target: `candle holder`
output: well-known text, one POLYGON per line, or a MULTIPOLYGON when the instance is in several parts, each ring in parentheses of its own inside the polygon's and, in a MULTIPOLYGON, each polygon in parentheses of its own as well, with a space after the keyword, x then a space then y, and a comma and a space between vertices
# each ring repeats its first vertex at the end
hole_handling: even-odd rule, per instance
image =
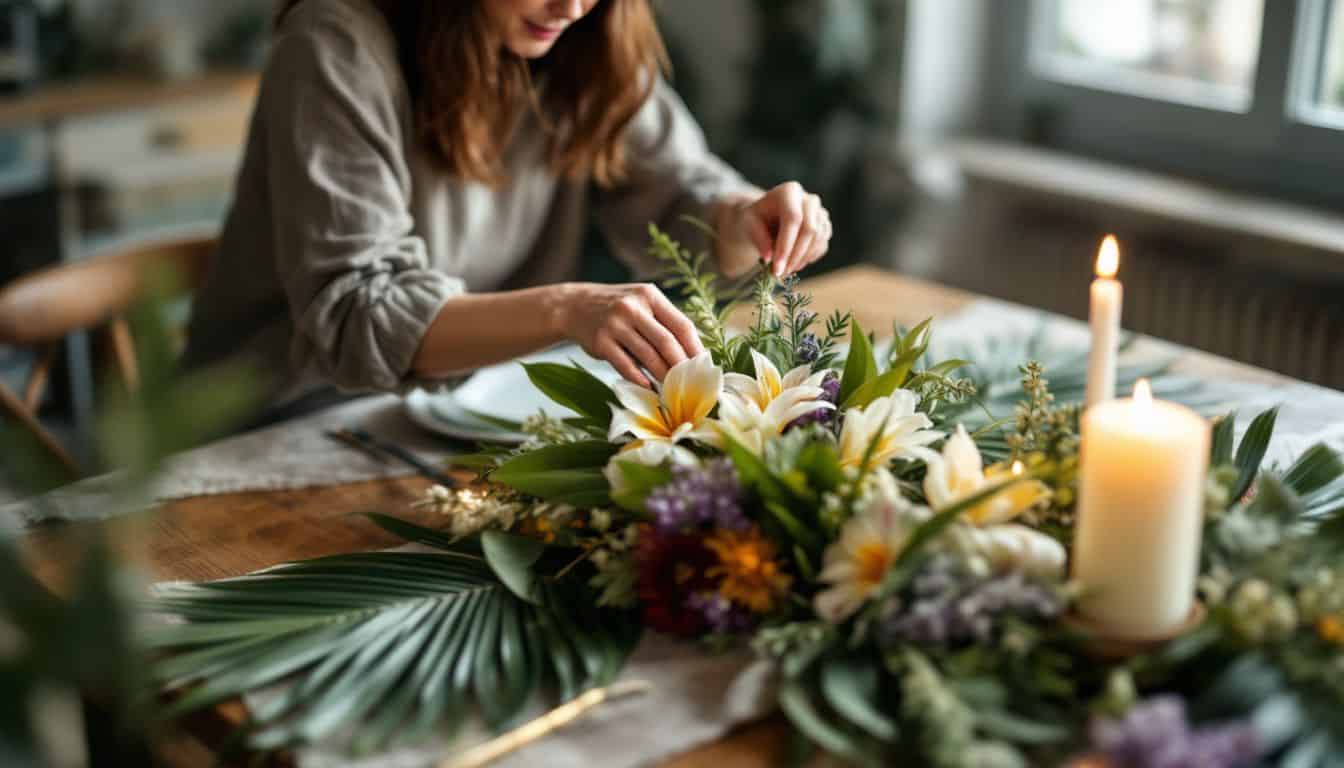
POLYGON ((1119 661, 1155 651, 1164 645, 1198 628, 1206 618, 1207 611, 1203 603, 1196 599, 1184 623, 1157 636, 1134 637, 1117 634, 1113 628, 1090 620, 1074 612, 1067 613, 1062 620, 1064 624, 1082 635, 1087 648, 1095 657, 1106 660, 1119 661))

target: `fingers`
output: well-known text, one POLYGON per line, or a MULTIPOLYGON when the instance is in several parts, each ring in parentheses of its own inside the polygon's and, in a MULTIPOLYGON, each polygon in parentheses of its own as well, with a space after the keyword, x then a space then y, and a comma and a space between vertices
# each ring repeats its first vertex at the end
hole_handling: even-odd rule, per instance
POLYGON ((772 190, 770 194, 779 196, 780 214, 777 234, 774 245, 772 264, 772 271, 776 277, 783 277, 786 273, 788 262, 798 243, 799 234, 804 224, 803 204, 805 195, 801 186, 795 182, 788 182, 772 190))
POLYGON ((650 290, 647 295, 654 318, 675 337, 686 357, 694 357, 702 353, 704 349, 698 331, 692 322, 655 286, 649 285, 650 290))
POLYGON ((662 381, 671 365, 639 329, 627 327, 616 330, 615 334, 616 340, 629 355, 637 366, 642 366, 645 372, 652 375, 655 380, 662 381))
POLYGON ((639 370, 639 366, 660 381, 672 367, 703 351, 698 334, 693 324, 654 285, 642 284, 627 287, 627 293, 615 304, 615 310, 603 332, 596 351, 611 363, 623 377, 641 386, 651 386, 646 375, 639 370))
POLYGON ((772 262, 774 255, 773 241, 769 228, 761 217, 754 215, 747 216, 748 235, 758 251, 761 261, 768 263, 772 262))
POLYGON ((612 339, 606 338, 596 344, 594 350, 596 356, 610 363, 617 372, 628 381, 638 386, 646 388, 652 388, 651 384, 638 368, 628 353, 612 339))
POLYGON ((810 248, 795 265, 793 271, 800 271, 807 266, 817 261, 828 252, 833 229, 829 213, 820 203, 818 198, 813 218, 815 234, 810 248))

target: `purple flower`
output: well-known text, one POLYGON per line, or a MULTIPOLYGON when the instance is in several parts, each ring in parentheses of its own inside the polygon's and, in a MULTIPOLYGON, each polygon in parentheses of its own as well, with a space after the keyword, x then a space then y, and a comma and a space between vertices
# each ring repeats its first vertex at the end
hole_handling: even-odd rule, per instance
POLYGON ((1124 768, 1233 768, 1255 762, 1262 748, 1255 727, 1248 721, 1238 721, 1192 729, 1187 718, 1184 699, 1174 695, 1163 695, 1136 704, 1124 718, 1117 720, 1100 718, 1091 723, 1090 734, 1093 747, 1111 762, 1124 768))
POLYGON ((932 559, 912 581, 906 604, 886 618, 880 629, 880 639, 889 645, 904 642, 924 646, 984 642, 992 636, 999 619, 1011 616, 1032 620, 1044 620, 1056 617, 1062 609, 1062 602, 1055 590, 1032 580, 1020 572, 977 578, 966 572, 958 558, 943 556, 932 559))
MULTIPOLYGON (((831 408, 818 408, 789 423, 784 431, 816 423, 829 424, 835 417, 837 409, 831 408)), ((834 372, 829 372, 823 380, 820 386, 822 393, 818 400, 835 404, 838 400, 841 384, 839 379, 834 372)))
POLYGON ((645 500, 646 509, 654 516, 655 527, 668 533, 700 528, 709 525, 738 531, 745 530, 749 523, 741 508, 741 487, 734 464, 727 457, 707 461, 702 467, 686 466, 674 466, 672 481, 654 490, 645 500))
POLYGON ((711 631, 722 634, 740 634, 748 632, 755 626, 752 618, 746 610, 715 592, 698 592, 690 595, 687 599, 687 608, 700 614, 711 631))
POLYGON ((795 353, 795 357, 798 363, 810 364, 816 361, 820 356, 820 344, 816 334, 806 333, 800 339, 795 353))

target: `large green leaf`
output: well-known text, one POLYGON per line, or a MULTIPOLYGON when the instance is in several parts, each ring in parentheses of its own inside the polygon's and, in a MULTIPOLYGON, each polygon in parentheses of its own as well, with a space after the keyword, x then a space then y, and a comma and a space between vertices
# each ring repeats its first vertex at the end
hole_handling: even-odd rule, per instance
POLYGON ((894 742, 899 736, 898 725, 880 711, 878 703, 880 670, 874 665, 852 657, 827 659, 822 665, 820 678, 822 694, 831 708, 850 722, 866 731, 876 738, 885 742, 894 742))
POLYGON ((1218 417, 1213 421, 1212 430, 1210 465, 1216 467, 1232 464, 1235 439, 1236 412, 1231 412, 1218 417))
POLYGON ((169 587, 151 603, 155 610, 180 617, 186 623, 154 626, 145 632, 150 647, 175 651, 154 665, 155 679, 174 686, 195 685, 167 710, 170 717, 285 681, 289 688, 254 711, 255 723, 246 737, 252 747, 266 749, 307 743, 347 729, 354 733, 352 744, 366 750, 385 747, 393 738, 420 738, 438 724, 452 731, 475 710, 496 731, 515 723, 546 680, 562 680, 562 699, 611 677, 627 656, 637 635, 627 614, 598 609, 578 577, 533 590, 529 548, 508 538, 486 537, 483 558, 466 551, 435 553, 384 552, 336 556, 278 567, 259 574, 217 582, 169 587), (523 601, 502 574, 512 581, 526 580, 535 603, 523 601), (564 626, 567 642, 557 642, 552 627, 564 626))
POLYGON ((483 532, 480 539, 485 559, 500 580, 518 597, 529 602, 536 602, 535 588, 536 576, 532 569, 544 552, 545 546, 541 541, 496 530, 483 532))
POLYGON ((851 395, 869 381, 878 377, 878 370, 871 342, 856 320, 851 320, 850 329, 850 348, 841 379, 841 387, 838 398, 839 402, 846 403, 851 395))
POLYGON ((1251 423, 1238 446, 1234 462, 1240 473, 1232 490, 1231 498, 1240 499, 1250 488, 1258 474, 1274 430, 1278 409, 1274 408, 1259 414, 1251 423))
POLYGON ((569 366, 552 363, 523 364, 529 378, 535 386, 555 402, 568 408, 604 429, 609 426, 611 419, 611 405, 618 402, 614 392, 608 385, 577 364, 569 366))
POLYGON ((547 500, 583 507, 605 506, 610 503, 609 483, 601 470, 619 448, 605 441, 594 440, 548 446, 521 454, 505 462, 491 474, 491 479, 516 490, 547 500))
POLYGON ((616 504, 629 511, 639 513, 644 512, 644 502, 652 491, 670 482, 672 478, 672 471, 665 467, 657 466, 651 467, 631 461, 624 462, 616 460, 624 482, 620 490, 612 492, 612 499, 616 504))

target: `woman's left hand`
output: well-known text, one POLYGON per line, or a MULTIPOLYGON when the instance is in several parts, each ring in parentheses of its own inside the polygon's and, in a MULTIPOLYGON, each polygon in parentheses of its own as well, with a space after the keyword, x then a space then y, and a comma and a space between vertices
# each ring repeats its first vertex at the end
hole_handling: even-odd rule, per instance
POLYGON ((744 233, 755 247, 760 260, 767 264, 776 277, 784 277, 797 272, 818 260, 827 253, 833 231, 830 215, 817 195, 808 193, 798 182, 787 182, 773 188, 753 202, 737 206, 736 211, 740 219, 737 223, 740 232, 744 233))

